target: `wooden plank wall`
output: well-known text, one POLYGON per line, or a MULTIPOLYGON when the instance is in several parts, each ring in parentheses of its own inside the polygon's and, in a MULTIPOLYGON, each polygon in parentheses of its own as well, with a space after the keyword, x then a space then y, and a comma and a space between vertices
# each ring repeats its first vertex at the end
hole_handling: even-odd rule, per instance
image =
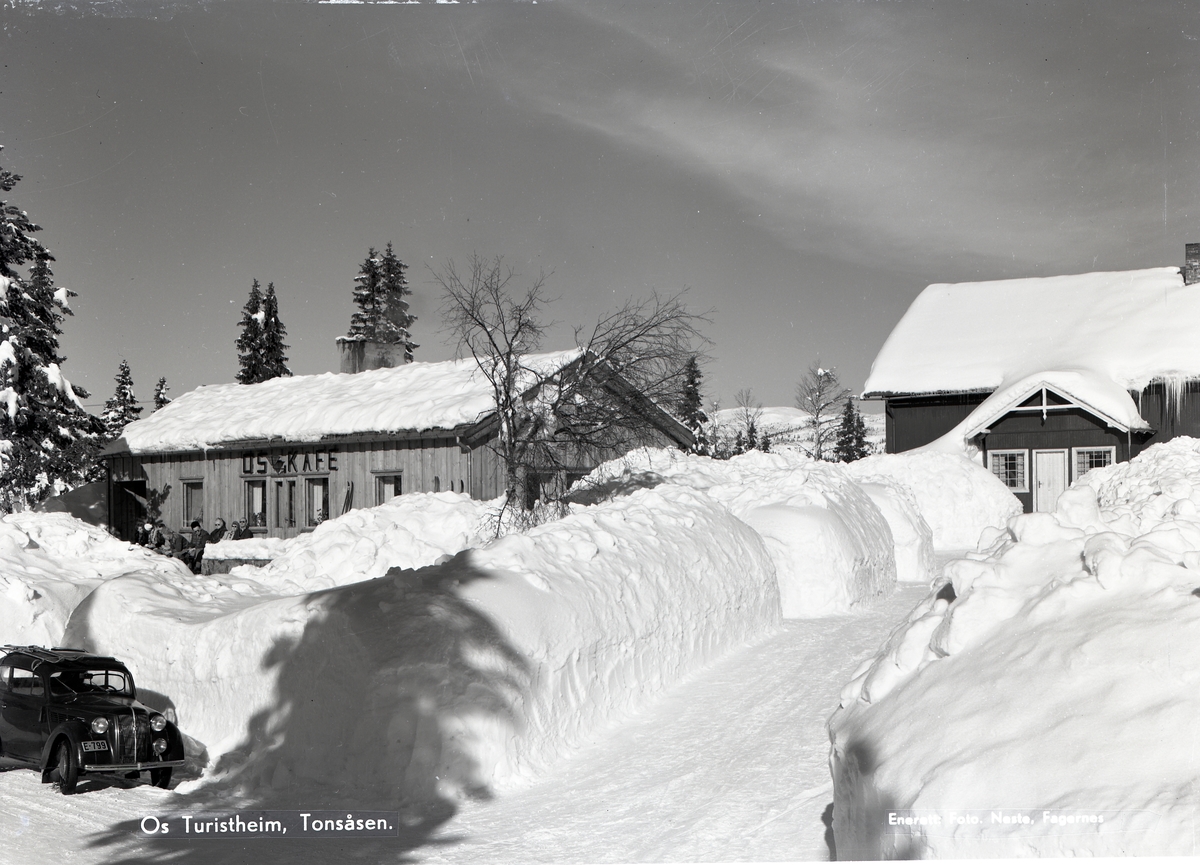
MULTIPOLYGON (((110 458, 111 483, 145 480, 148 499, 169 527, 186 530, 184 484, 190 481, 203 483, 203 523, 210 530, 218 517, 230 522, 246 518, 246 481, 266 480, 267 526, 253 529, 257 534, 288 538, 312 529, 304 524, 306 478, 326 477, 329 482, 329 516, 338 516, 352 484, 351 508, 376 506, 378 476, 401 475, 403 492, 461 491, 479 499, 492 499, 502 494, 504 475, 499 457, 486 442, 466 451, 453 438, 445 436, 406 440, 350 441, 293 444, 268 447, 110 458), (296 481, 295 528, 277 527, 275 481, 296 481), (288 468, 287 455, 292 455, 294 468, 288 468), (324 455, 317 469, 316 452, 324 455), (334 458, 337 468, 330 468, 330 453, 334 458), (306 452, 311 458, 306 467, 303 456, 306 452)), ((578 454, 579 468, 584 471, 619 454, 600 448, 594 453, 578 454)), ((647 444, 660 446, 671 443, 663 436, 661 441, 647 440, 647 444)))
POLYGON ((163 522, 176 529, 186 529, 184 484, 189 481, 202 481, 204 525, 210 530, 218 516, 228 522, 246 518, 246 481, 266 480, 268 526, 254 530, 261 535, 290 537, 312 529, 304 525, 278 529, 274 485, 277 479, 297 481, 296 517, 299 524, 305 520, 305 479, 324 477, 329 479, 329 516, 339 515, 351 484, 351 508, 376 506, 377 502, 376 478, 382 475, 400 475, 403 492, 461 491, 479 498, 496 496, 499 485, 495 456, 486 446, 464 452, 453 437, 421 439, 311 444, 199 453, 154 455, 110 460, 115 479, 145 479, 151 504, 158 504, 163 522), (315 470, 316 460, 309 461, 310 470, 305 472, 302 457, 296 457, 297 471, 276 471, 275 461, 285 461, 288 452, 334 454, 336 469, 329 469, 329 456, 324 456, 322 470, 315 470), (245 473, 247 463, 253 471, 245 473))

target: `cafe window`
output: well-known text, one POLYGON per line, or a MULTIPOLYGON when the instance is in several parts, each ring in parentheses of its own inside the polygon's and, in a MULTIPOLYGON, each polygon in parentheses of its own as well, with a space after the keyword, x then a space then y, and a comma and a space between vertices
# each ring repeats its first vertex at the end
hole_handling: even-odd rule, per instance
POLYGON ((185 516, 184 523, 190 525, 192 521, 204 522, 204 516, 203 485, 202 481, 184 481, 185 516))
POLYGON ((376 477, 376 496, 377 504, 382 504, 397 496, 401 495, 403 491, 402 478, 402 474, 395 474, 393 475, 381 475, 376 477))
POLYGON ((328 478, 310 478, 306 480, 307 494, 306 512, 307 516, 306 522, 308 526, 316 526, 328 518, 329 510, 329 485, 328 478))
POLYGON ((275 482, 275 498, 276 528, 294 528, 296 524, 296 480, 280 480, 275 482))
POLYGON ((266 480, 246 481, 246 517, 247 525, 254 527, 265 527, 267 523, 266 518, 266 480))

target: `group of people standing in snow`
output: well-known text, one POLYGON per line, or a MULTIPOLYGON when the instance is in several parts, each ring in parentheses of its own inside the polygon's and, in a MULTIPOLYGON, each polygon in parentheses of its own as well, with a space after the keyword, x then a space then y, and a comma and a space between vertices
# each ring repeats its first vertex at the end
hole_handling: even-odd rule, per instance
POLYGON ((190 540, 164 524, 161 519, 147 520, 137 529, 134 542, 166 556, 180 559, 195 573, 200 573, 204 550, 207 544, 221 541, 246 539, 254 536, 245 521, 235 521, 229 525, 221 518, 217 518, 211 532, 206 532, 197 518, 190 523, 190 540))

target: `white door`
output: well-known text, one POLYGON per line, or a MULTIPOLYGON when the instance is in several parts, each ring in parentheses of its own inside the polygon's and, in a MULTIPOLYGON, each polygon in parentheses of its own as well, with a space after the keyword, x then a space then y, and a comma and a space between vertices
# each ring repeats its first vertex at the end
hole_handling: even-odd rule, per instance
POLYGON ((1033 494, 1034 511, 1053 511, 1059 496, 1067 487, 1068 453, 1066 449, 1060 450, 1033 450, 1033 479, 1034 483, 1033 494))

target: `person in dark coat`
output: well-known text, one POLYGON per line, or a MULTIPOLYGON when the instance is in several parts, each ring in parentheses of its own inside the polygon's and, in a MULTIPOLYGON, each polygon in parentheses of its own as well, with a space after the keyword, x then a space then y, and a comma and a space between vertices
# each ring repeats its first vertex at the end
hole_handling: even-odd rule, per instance
POLYGON ((235 523, 234 540, 250 539, 254 537, 254 534, 245 520, 235 523))
POLYGON ((208 536, 208 542, 215 543, 222 541, 228 530, 225 521, 221 518, 217 518, 214 523, 214 527, 208 536))
POLYGON ((187 564, 193 573, 200 573, 203 553, 209 537, 203 529, 200 520, 193 520, 190 525, 191 533, 191 541, 189 545, 183 552, 180 557, 187 564))

